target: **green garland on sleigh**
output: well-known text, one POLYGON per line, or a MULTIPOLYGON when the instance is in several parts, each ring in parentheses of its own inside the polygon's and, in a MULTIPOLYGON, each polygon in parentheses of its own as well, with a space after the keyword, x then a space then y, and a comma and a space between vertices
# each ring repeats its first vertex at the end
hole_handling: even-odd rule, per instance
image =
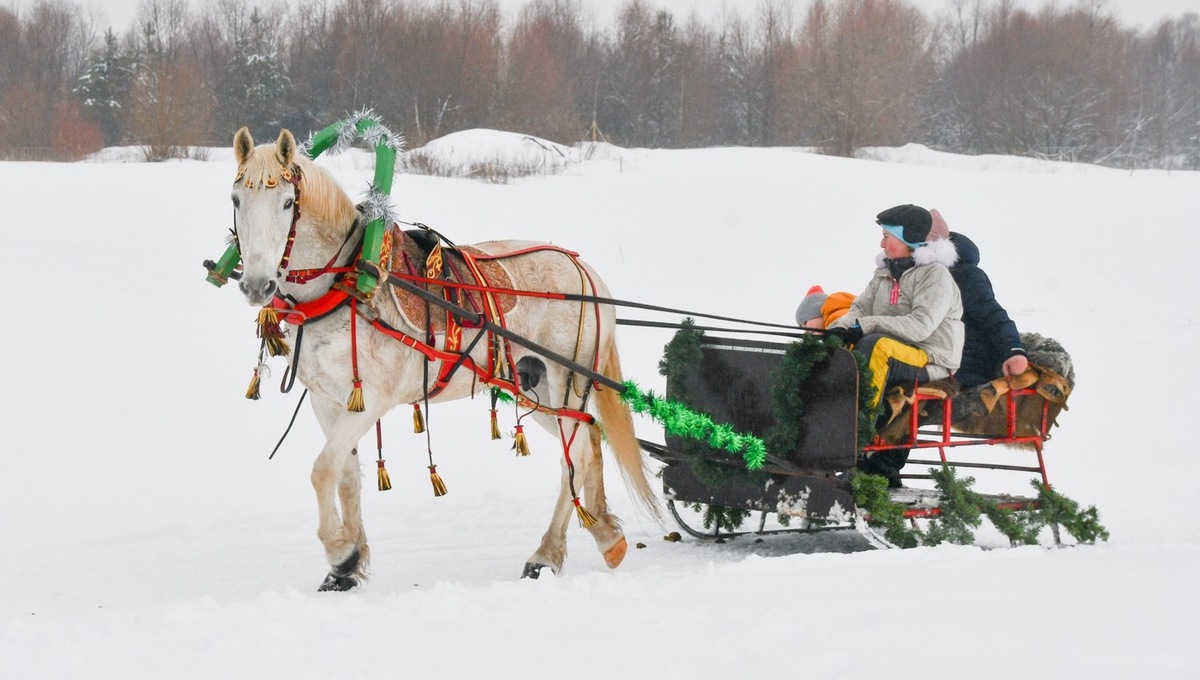
MULTIPOLYGON (((694 320, 688 318, 665 348, 658 369, 667 379, 666 403, 658 406, 662 411, 662 422, 669 436, 685 437, 681 451, 689 461, 695 477, 707 485, 717 487, 735 475, 753 483, 766 481, 768 475, 758 471, 768 451, 781 456, 798 448, 801 435, 799 424, 805 408, 802 386, 814 369, 842 347, 841 341, 833 336, 810 334, 789 345, 779 367, 772 376, 771 397, 775 424, 762 439, 735 433, 728 426, 712 424, 708 417, 691 411, 690 379, 698 374, 703 359, 702 346, 703 332, 695 328, 694 320), (747 463, 744 469, 712 460, 712 448, 734 452, 742 451, 747 463), (676 417, 676 407, 683 416, 676 417)), ((874 435, 875 410, 869 407, 874 392, 865 356, 852 352, 858 366, 859 380, 858 448, 870 442, 874 435)))
MULTIPOLYGON (((802 433, 799 426, 805 410, 804 396, 802 387, 816 365, 824 362, 844 344, 834 335, 808 334, 789 345, 779 366, 774 373, 771 393, 775 422, 764 438, 768 450, 774 452, 788 452, 798 449, 802 433)), ((872 441, 876 433, 875 424, 879 406, 872 406, 877 388, 873 385, 867 359, 862 353, 851 350, 857 365, 859 379, 858 392, 858 405, 857 450, 861 449, 872 441)))

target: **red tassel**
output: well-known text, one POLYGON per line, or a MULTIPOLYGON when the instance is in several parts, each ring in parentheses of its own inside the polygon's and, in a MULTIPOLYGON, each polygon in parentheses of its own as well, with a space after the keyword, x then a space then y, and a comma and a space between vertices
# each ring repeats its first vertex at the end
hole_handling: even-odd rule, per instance
POLYGON ((290 349, 284 340, 284 334, 279 324, 278 314, 274 308, 264 307, 258 314, 257 323, 258 329, 257 334, 259 338, 263 339, 270 355, 275 356, 283 356, 289 353, 290 349))

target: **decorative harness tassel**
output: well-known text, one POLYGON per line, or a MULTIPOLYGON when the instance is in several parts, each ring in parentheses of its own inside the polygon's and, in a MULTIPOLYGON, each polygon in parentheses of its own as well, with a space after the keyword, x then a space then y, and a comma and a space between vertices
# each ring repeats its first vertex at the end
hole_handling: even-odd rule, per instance
POLYGON ((579 498, 576 496, 573 500, 576 512, 581 524, 585 528, 589 528, 596 524, 597 520, 583 505, 579 498))
POLYGON ((378 454, 377 463, 377 481, 379 491, 386 491, 392 488, 389 475, 385 467, 385 461, 382 457, 382 444, 381 423, 378 419, 376 423, 377 447, 378 454))
MULTIPOLYGON (((526 456, 530 455, 530 451, 526 436, 523 430, 523 426, 519 424, 515 426, 514 444, 513 448, 518 456, 526 456)), ((495 412, 493 410, 493 417, 495 412)))
POLYGON ((489 389, 491 402, 490 415, 491 439, 498 440, 503 437, 498 424, 497 409, 497 403, 499 396, 499 388, 493 387, 489 389))
POLYGON ((276 310, 270 307, 264 307, 259 313, 257 319, 257 334, 264 342, 270 356, 286 356, 290 350, 284 339, 284 334, 279 323, 279 318, 276 310))
POLYGON ((377 461, 378 468, 377 473, 378 489, 381 491, 386 491, 392 488, 388 472, 385 467, 385 460, 380 457, 377 461))
POLYGON ((430 471, 430 475, 435 497, 445 496, 448 492, 443 480, 437 472, 436 465, 431 465, 427 466, 430 471))
POLYGON ((359 377, 357 357, 357 338, 356 327, 357 305, 355 300, 351 298, 350 309, 350 329, 352 369, 353 377, 352 381, 353 387, 347 405, 347 410, 353 412, 363 412, 365 408, 362 387, 362 382, 359 377))
POLYGON ((261 381, 260 370, 262 366, 261 362, 254 370, 253 375, 248 387, 245 395, 247 399, 254 400, 260 400, 260 385, 261 381))
POLYGON ((426 432, 426 428, 421 408, 419 403, 414 403, 413 420, 414 433, 418 434, 426 432))

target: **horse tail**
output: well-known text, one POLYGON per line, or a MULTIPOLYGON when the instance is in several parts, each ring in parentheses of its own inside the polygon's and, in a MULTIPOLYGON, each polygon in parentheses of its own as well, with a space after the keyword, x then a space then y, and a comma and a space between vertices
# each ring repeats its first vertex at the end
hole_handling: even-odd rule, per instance
MULTIPOLYGON (((605 387, 596 390, 596 406, 605 437, 614 454, 627 485, 635 499, 658 521, 663 521, 656 493, 650 485, 650 472, 647 459, 643 454, 635 434, 631 412, 616 390, 605 387)), ((604 376, 619 383, 623 381, 620 363, 615 341, 610 341, 602 372, 604 376)))

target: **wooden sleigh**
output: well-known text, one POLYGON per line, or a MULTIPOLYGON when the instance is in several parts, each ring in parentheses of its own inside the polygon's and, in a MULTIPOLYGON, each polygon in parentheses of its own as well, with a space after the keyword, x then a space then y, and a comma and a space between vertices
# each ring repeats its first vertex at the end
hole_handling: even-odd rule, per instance
MULTIPOLYGON (((912 452, 902 475, 905 487, 889 490, 891 501, 904 505, 906 518, 938 517, 943 498, 930 482, 929 467, 1009 472, 1028 491, 1031 474, 1049 488, 1050 481, 1042 449, 1071 390, 1067 381, 1050 369, 1036 367, 1014 384, 1003 380, 960 393, 951 382, 895 387, 885 395, 887 418, 872 441, 863 447, 859 437, 859 365, 851 351, 839 348, 810 372, 800 389, 805 407, 798 422, 799 437, 793 451, 769 451, 763 470, 747 475, 739 462, 698 442, 667 436, 663 445, 641 440, 644 451, 665 464, 661 476, 669 510, 684 531, 698 538, 711 539, 746 533, 854 531, 860 533, 870 546, 879 547, 886 542, 868 528, 854 498, 849 477, 861 458, 887 449, 908 448, 912 452), (759 514, 758 528, 743 532, 721 525, 699 528, 693 513, 682 512, 680 506, 730 508, 759 514), (767 530, 767 516, 776 515, 783 527, 767 530)), ((776 422, 770 389, 789 345, 783 343, 707 336, 700 339, 703 359, 686 378, 689 406, 743 431, 764 437, 776 422)), ((1004 508, 1025 509, 1036 507, 1037 497, 1014 494, 986 495, 1004 508)))

